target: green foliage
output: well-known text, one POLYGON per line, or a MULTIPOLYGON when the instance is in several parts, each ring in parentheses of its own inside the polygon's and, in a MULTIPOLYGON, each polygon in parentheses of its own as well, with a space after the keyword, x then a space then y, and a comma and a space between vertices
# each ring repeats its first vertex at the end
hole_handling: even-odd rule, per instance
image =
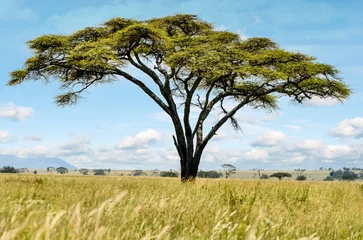
POLYGON ((160 174, 161 177, 178 177, 178 173, 177 172, 167 171, 161 171, 160 174))
POLYGON ((219 173, 215 171, 198 171, 197 176, 197 177, 202 178, 219 178, 223 177, 223 174, 221 173, 219 173))
POLYGON ((343 179, 341 180, 352 181, 356 181, 354 180, 358 179, 358 175, 355 173, 351 171, 347 170, 345 171, 344 171, 341 178, 343 179))
POLYGON ((334 181, 335 179, 335 178, 331 176, 327 176, 323 181, 334 181))
MULTIPOLYGON (((172 16, 143 21, 121 18, 112 18, 99 27, 87 27, 70 35, 44 35, 28 41, 28 47, 34 51, 34 56, 26 61, 24 69, 13 71, 8 85, 15 85, 27 80, 47 80, 49 76, 59 79, 64 89, 71 89, 77 85, 87 88, 89 85, 114 81, 126 64, 132 62, 131 56, 142 59, 155 60, 158 66, 162 63, 170 69, 184 67, 185 72, 193 73, 203 78, 200 87, 204 88, 220 79, 216 87, 222 89, 228 86, 231 90, 236 91, 236 99, 243 96, 246 91, 254 91, 261 87, 254 79, 258 78, 269 85, 265 85, 261 90, 268 91, 270 86, 279 85, 273 92, 292 97, 294 101, 300 102, 312 95, 323 97, 333 97, 344 101, 352 92, 341 80, 338 76, 339 71, 332 66, 315 62, 315 58, 299 53, 288 52, 279 48, 277 44, 267 38, 250 38, 242 41, 237 33, 215 30, 212 25, 199 19, 196 15, 178 14, 172 16)), ((258 96, 252 104, 258 108, 276 108, 277 96, 271 92, 258 96)), ((59 105, 74 104, 79 98, 80 91, 71 91, 57 97, 56 101, 59 105)))
POLYGON ((329 174, 329 176, 333 179, 341 180, 346 181, 354 181, 360 177, 354 172, 349 170, 351 169, 349 168, 345 168, 344 166, 343 170, 340 169, 335 171, 331 171, 329 174))
POLYGON ((0 169, 0 173, 17 173, 19 172, 18 169, 15 168, 11 166, 4 166, 4 167, 0 169))
POLYGON ((227 178, 231 176, 231 175, 236 173, 236 167, 230 164, 223 164, 221 165, 225 170, 225 178, 227 178))
POLYGON ((139 170, 135 170, 133 171, 132 171, 131 175, 134 176, 147 176, 147 173, 143 172, 145 171, 139 170))
POLYGON ((60 167, 56 168, 56 171, 61 174, 65 174, 68 173, 68 169, 64 167, 60 167))
POLYGON ((296 180, 300 181, 304 181, 308 178, 304 175, 300 175, 298 176, 297 176, 296 180))
POLYGON ((94 175, 98 175, 102 176, 106 175, 104 170, 102 169, 98 169, 94 170, 94 175))
POLYGON ((280 180, 281 180, 285 177, 289 177, 289 178, 293 176, 289 173, 283 172, 278 172, 277 173, 273 173, 273 174, 269 176, 271 177, 275 177, 279 179, 280 180))
POLYGON ((269 176, 266 174, 262 174, 260 178, 261 179, 269 179, 269 176))

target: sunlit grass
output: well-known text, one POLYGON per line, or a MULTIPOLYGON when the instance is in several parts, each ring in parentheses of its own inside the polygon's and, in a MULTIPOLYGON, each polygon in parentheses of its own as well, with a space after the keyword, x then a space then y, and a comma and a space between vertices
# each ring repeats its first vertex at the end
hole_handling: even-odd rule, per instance
POLYGON ((117 177, 35 176, 0 175, 0 240, 17 239, 297 239, 301 238, 308 239, 363 239, 363 187, 359 183, 278 181, 206 180, 199 180, 194 184, 181 184, 178 179, 117 177))

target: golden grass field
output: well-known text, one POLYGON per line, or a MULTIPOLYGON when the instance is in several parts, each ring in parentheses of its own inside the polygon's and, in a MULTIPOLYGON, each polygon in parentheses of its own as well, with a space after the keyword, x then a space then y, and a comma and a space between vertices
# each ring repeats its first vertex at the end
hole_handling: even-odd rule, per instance
POLYGON ((198 179, 195 184, 182 184, 179 179, 152 177, 83 176, 57 175, 13 175, 1 174, 0 179, 0 240, 17 239, 363 239, 363 185, 355 182, 334 182, 308 181, 304 182, 292 181, 218 179, 214 180, 198 179))

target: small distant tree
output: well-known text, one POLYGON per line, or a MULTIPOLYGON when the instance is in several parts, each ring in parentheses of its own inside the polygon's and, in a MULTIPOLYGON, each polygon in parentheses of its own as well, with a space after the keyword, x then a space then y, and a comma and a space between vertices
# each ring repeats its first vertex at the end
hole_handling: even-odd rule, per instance
POLYGON ((271 177, 275 177, 279 179, 280 180, 281 180, 285 177, 291 177, 293 176, 289 173, 283 172, 279 172, 275 173, 269 176, 271 177))
POLYGON ((202 178, 218 178, 223 177, 223 174, 221 173, 219 173, 215 171, 198 171, 197 176, 197 177, 202 178))
POLYGON ((343 171, 339 169, 340 170, 332 171, 330 172, 329 175, 330 176, 334 178, 334 179, 338 179, 340 182, 342 179, 343 171))
POLYGON ((132 174, 131 172, 132 176, 147 176, 147 173, 143 172, 145 171, 139 170, 134 170, 133 172, 132 170, 132 174))
POLYGON ((331 176, 327 176, 324 180, 323 178, 323 181, 334 181, 335 179, 335 178, 331 176))
POLYGON ((269 176, 266 174, 262 174, 260 178, 261 179, 269 179, 269 176))
POLYGON ((155 169, 155 171, 154 169, 151 175, 154 176, 160 176, 160 170, 159 169, 155 169))
POLYGON ((36 174, 37 174, 37 170, 34 170, 33 173, 36 174))
POLYGON ((50 166, 48 167, 47 168, 47 172, 51 172, 50 173, 53 171, 57 171, 56 170, 54 167, 50 166))
POLYGON ((94 171, 94 175, 102 176, 106 175, 104 170, 102 169, 97 169, 95 170, 94 171))
POLYGON ((224 168, 225 172, 225 177, 226 179, 231 176, 231 175, 236 173, 236 167, 230 164, 224 164, 223 163, 222 168, 224 168))
POLYGON ((347 171, 344 171, 341 177, 342 180, 345 181, 356 181, 354 180, 358 179, 358 175, 355 173, 349 170, 345 170, 347 171))
POLYGON ((28 169, 26 168, 19 168, 21 169, 17 169, 19 173, 29 172, 28 171, 28 169))
POLYGON ((297 176, 296 180, 300 181, 304 181, 308 178, 304 175, 300 175, 298 176, 297 176))
POLYGON ((0 168, 0 173, 17 173, 19 172, 18 169, 15 168, 11 166, 4 166, 1 170, 0 168))
POLYGON ((64 167, 60 167, 56 168, 56 171, 61 174, 65 174, 68 173, 68 169, 64 167))
POLYGON ((178 177, 178 173, 177 172, 169 171, 162 171, 161 173, 160 171, 160 176, 163 177, 178 177))
POLYGON ((84 168, 83 168, 79 170, 80 173, 84 175, 88 175, 89 170, 84 168))

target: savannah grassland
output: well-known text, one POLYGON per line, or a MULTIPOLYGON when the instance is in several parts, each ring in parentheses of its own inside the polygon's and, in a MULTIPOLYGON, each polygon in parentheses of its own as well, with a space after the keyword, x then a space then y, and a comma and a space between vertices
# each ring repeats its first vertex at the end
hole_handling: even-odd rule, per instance
POLYGON ((151 177, 88 176, 56 175, 10 175, 2 174, 0 178, 0 240, 17 239, 363 239, 363 187, 361 183, 353 182, 291 181, 218 179, 214 180, 198 179, 195 184, 181 184, 178 179, 151 177))

